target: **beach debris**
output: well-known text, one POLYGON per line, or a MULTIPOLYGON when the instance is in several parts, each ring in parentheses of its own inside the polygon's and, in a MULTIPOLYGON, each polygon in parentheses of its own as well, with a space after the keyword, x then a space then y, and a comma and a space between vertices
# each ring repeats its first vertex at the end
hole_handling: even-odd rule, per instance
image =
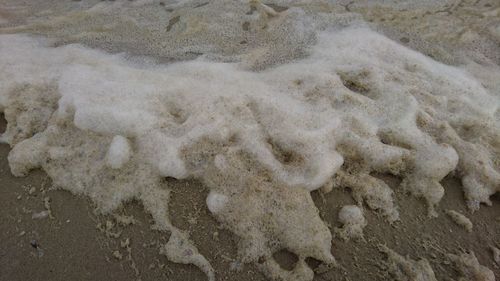
POLYGON ((114 258, 118 260, 122 260, 123 256, 120 252, 119 250, 115 250, 114 252, 113 250, 113 254, 112 252, 114 258))
POLYGON ((32 215, 32 219, 44 219, 48 217, 49 217, 49 211, 45 210, 40 212, 34 213, 32 215))
POLYGON ((39 258, 44 256, 44 252, 42 248, 41 249, 40 245, 36 239, 32 239, 30 242, 30 244, 35 250, 36 248, 36 256, 39 257, 39 258))

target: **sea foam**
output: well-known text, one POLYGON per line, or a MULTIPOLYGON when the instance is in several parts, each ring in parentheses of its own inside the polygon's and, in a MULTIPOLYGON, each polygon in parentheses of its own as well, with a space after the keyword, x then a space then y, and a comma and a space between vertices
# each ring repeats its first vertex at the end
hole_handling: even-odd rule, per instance
POLYGON ((480 203, 490 204, 489 197, 500 190, 498 160, 500 133, 498 116, 499 94, 491 92, 465 70, 439 63, 417 52, 406 48, 367 28, 345 28, 319 32, 316 45, 309 48, 305 57, 258 71, 251 71, 242 64, 218 62, 204 58, 164 65, 129 61, 122 54, 111 54, 77 45, 50 47, 45 41, 22 35, 0 35, 0 106, 8 122, 8 127, 2 138, 12 145, 9 161, 13 175, 22 176, 35 167, 47 171, 56 186, 91 197, 103 212, 110 212, 127 200, 138 199, 153 216, 157 228, 172 231, 171 238, 162 251, 173 261, 198 265, 212 281, 215 273, 209 263, 189 240, 188 235, 171 224, 168 217, 169 189, 160 188, 161 179, 167 177, 179 179, 196 178, 211 189, 206 204, 218 221, 240 238, 238 249, 239 259, 246 263, 260 261, 259 266, 268 276, 288 280, 312 280, 313 272, 304 261, 309 256, 328 264, 333 263, 330 230, 320 218, 310 195, 311 191, 321 188, 326 191, 337 186, 349 186, 356 200, 383 214, 390 223, 399 219, 397 203, 390 188, 371 173, 389 173, 403 178, 401 186, 416 196, 425 198, 431 216, 445 191, 439 181, 454 171, 462 180, 466 199, 471 209, 476 210, 480 203), (286 248, 300 258, 292 272, 281 269, 271 255, 286 248))

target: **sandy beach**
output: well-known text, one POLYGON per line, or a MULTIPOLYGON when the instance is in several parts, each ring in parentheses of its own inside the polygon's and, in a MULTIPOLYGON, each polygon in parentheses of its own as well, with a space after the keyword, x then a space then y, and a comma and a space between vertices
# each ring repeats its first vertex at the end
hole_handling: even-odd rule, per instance
POLYGON ((152 280, 250 280, 434 281, 494 281, 500 278, 500 6, 496 1, 359 1, 212 1, 46 1, 27 3, 5 0, 0 5, 0 280, 152 280))

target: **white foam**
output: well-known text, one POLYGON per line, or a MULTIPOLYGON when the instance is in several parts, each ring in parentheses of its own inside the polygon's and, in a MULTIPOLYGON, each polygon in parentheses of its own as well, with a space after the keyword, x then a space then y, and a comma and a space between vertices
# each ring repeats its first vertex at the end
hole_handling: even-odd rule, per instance
POLYGON ((397 276, 402 279, 406 279, 418 281, 437 281, 434 271, 427 259, 423 258, 416 260, 411 259, 409 255, 403 256, 383 245, 378 245, 379 250, 387 255, 389 265, 388 271, 393 275, 397 276))
POLYGON ((343 225, 341 229, 336 229, 342 239, 347 240, 351 238, 363 238, 363 228, 368 224, 363 214, 363 211, 358 206, 354 205, 347 205, 342 207, 338 214, 339 222, 343 225))
POLYGON ((446 254, 447 258, 455 265, 455 269, 461 274, 460 279, 466 280, 477 281, 494 281, 496 280, 494 272, 490 269, 485 266, 480 264, 473 251, 459 254, 458 255, 452 254, 446 254))
MULTIPOLYGON (((257 261, 261 255, 272 260, 272 252, 284 248, 297 252, 302 260, 309 256, 331 264, 331 234, 318 215, 309 193, 334 179, 337 185, 352 187, 356 201, 365 201, 370 208, 381 211, 391 222, 399 218, 391 189, 383 182, 371 176, 371 172, 390 173, 403 177, 403 187, 427 200, 431 213, 445 192, 439 182, 450 172, 455 171, 464 178, 466 196, 473 208, 489 201, 489 196, 500 190, 500 176, 494 164, 498 156, 491 145, 499 134, 497 115, 499 104, 498 94, 490 93, 466 71, 438 63, 365 28, 348 28, 338 31, 326 31, 319 34, 317 43, 306 58, 257 72, 246 71, 238 64, 199 60, 161 65, 138 64, 127 61, 120 55, 113 55, 75 45, 54 48, 46 47, 43 42, 21 35, 0 35, 0 101, 6 112, 24 96, 16 94, 20 85, 32 86, 55 84, 60 97, 56 113, 35 136, 25 136, 14 147, 9 157, 12 173, 22 175, 32 168, 43 167, 61 187, 91 196, 108 211, 132 197, 141 198, 160 226, 172 228, 164 213, 167 207, 157 199, 169 197, 153 187, 161 177, 198 178, 211 189, 207 205, 217 218, 242 239, 241 256, 245 262, 257 261), (91 184, 111 176, 122 176, 110 186, 95 186, 91 184), (267 226, 257 218, 273 211, 276 221, 267 226), (470 137, 466 130, 473 126, 480 138, 470 137), (280 241, 274 249, 268 245, 271 236, 280 241), (105 165, 112 167, 114 171, 99 168, 105 165), (134 176, 140 185, 133 185, 134 176)), ((212 272, 207 261, 200 258, 195 262, 207 272, 212 272)), ((12 121, 22 115, 13 111, 5 116, 12 121)), ((16 133, 14 125, 6 133, 13 138, 16 133)), ((311 272, 298 265, 304 276, 311 276, 311 272)), ((268 268, 275 268, 274 263, 266 262, 268 268)))
POLYGON ((119 169, 123 167, 130 159, 132 151, 129 143, 127 139, 122 136, 115 136, 113 138, 108 151, 107 158, 107 162, 108 166, 114 169, 119 169))
POLYGON ((228 197, 222 194, 218 194, 218 193, 211 191, 207 197, 206 201, 208 209, 213 213, 218 213, 223 210, 224 207, 229 199, 228 197))

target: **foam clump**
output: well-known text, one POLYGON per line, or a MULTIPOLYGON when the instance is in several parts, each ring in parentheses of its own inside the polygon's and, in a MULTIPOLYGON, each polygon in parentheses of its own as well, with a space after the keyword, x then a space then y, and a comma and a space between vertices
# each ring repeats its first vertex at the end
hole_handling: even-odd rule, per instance
MULTIPOLYGON (((254 51, 238 63, 204 58, 162 65, 130 61, 120 54, 114 55, 77 45, 52 48, 42 41, 21 35, 0 35, 0 102, 9 123, 6 140, 14 147, 8 157, 13 175, 21 176, 36 168, 45 170, 57 186, 91 197, 103 212, 110 212, 127 200, 138 199, 152 215, 158 229, 171 232, 171 237, 163 252, 173 261, 195 264, 213 280, 213 269, 190 241, 188 235, 171 225, 167 215, 170 189, 159 186, 163 177, 198 179, 210 189, 207 201, 208 208, 222 225, 238 236, 238 259, 246 263, 256 263, 270 277, 285 280, 312 280, 314 273, 305 261, 309 256, 327 264, 333 264, 335 260, 331 252, 331 233, 321 217, 309 193, 333 182, 334 187, 350 187, 356 201, 380 213, 390 222, 399 220, 397 203, 389 186, 372 174, 389 173, 403 178, 402 187, 414 195, 425 198, 431 215, 445 192, 439 181, 453 171, 463 179, 465 195, 471 209, 477 209, 480 203, 490 203, 489 197, 500 190, 500 175, 498 171, 498 113, 499 99, 464 70, 444 65, 396 43, 366 28, 346 28, 317 32, 317 44, 307 49, 302 48, 307 40, 289 43, 291 49, 299 46, 308 56, 254 72, 260 59, 265 60, 270 53, 254 51), (285 249, 299 256, 295 268, 290 271, 282 269, 273 258, 273 253, 285 249)), ((365 222, 359 207, 345 209, 345 222, 355 221, 358 231, 365 222)), ((302 15, 303 20, 281 18, 305 25, 311 19, 302 15)), ((301 14, 298 8, 289 13, 301 14)))
POLYGON ((127 139, 121 136, 116 136, 112 139, 106 158, 108 166, 114 169, 119 169, 123 167, 129 160, 131 156, 131 148, 129 143, 127 139))
MULTIPOLYGON (((60 97, 57 91, 57 86, 49 81, 47 84, 35 85, 24 83, 18 84, 6 94, 1 96, 5 100, 3 103, 5 108, 3 112, 7 123, 7 127, 5 132, 2 136, 3 140, 8 143, 14 145, 23 140, 31 137, 38 132, 45 130, 50 118, 56 107, 57 101, 60 97)), ((2 104, 2 100, 0 97, 0 104, 2 104)))
POLYGON ((495 276, 493 272, 485 266, 481 265, 473 252, 468 253, 463 253, 459 255, 449 254, 447 256, 454 264, 456 269, 460 272, 461 276, 459 279, 459 281, 495 281, 495 276))
POLYGON ((215 281, 215 273, 209 262, 205 258, 204 256, 199 253, 195 246, 191 243, 187 243, 185 237, 186 235, 182 233, 175 229, 172 233, 168 243, 161 248, 160 253, 166 255, 170 261, 178 263, 187 264, 192 264, 198 267, 206 274, 209 281, 215 281))
POLYGON ((228 200, 228 197, 224 195, 213 192, 210 192, 206 200, 207 206, 210 212, 215 213, 213 214, 220 212, 225 206, 228 200))
POLYGON ((394 280, 407 281, 405 280, 418 281, 437 281, 435 274, 428 260, 424 258, 417 261, 412 259, 407 256, 405 257, 400 255, 386 246, 384 245, 379 245, 379 250, 387 255, 389 267, 388 268, 389 273, 393 276, 394 280))
POLYGON ((368 224, 363 214, 363 212, 358 206, 352 205, 348 205, 344 207, 343 206, 338 215, 340 223, 344 225, 340 228, 336 229, 336 231, 342 239, 347 240, 354 238, 363 239, 363 228, 368 224))
POLYGON ((464 228, 469 232, 472 232, 473 226, 473 225, 469 218, 458 212, 453 210, 446 210, 446 214, 458 225, 463 227, 464 228))
POLYGON ((492 246, 490 248, 492 252, 493 256, 493 259, 497 265, 500 265, 500 249, 496 248, 498 247, 492 246))

